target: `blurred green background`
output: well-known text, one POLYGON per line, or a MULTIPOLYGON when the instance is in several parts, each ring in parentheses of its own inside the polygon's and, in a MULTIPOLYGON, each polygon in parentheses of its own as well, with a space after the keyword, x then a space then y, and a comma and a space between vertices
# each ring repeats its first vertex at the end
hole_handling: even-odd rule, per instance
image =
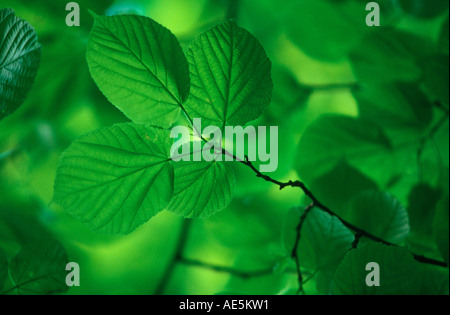
MULTIPOLYGON (((282 2, 271 0, 134 0, 98 1, 78 0, 81 10, 81 27, 66 27, 65 0, 1 0, 1 7, 12 7, 18 16, 28 21, 37 31, 42 48, 41 65, 34 85, 26 101, 18 111, 0 123, 0 245, 11 258, 23 244, 45 235, 53 235, 65 246, 70 260, 79 263, 81 268, 81 286, 69 289, 68 294, 153 294, 174 253, 183 219, 168 212, 161 213, 129 236, 115 237, 95 234, 52 203, 53 183, 59 159, 64 150, 78 137, 88 132, 127 120, 101 93, 90 76, 85 57, 86 44, 93 21, 88 9, 100 14, 136 13, 150 17, 173 31, 184 48, 204 30, 231 18, 259 39, 273 63, 274 96, 271 106, 255 124, 277 125, 280 129, 279 168, 271 177, 284 180, 297 179, 303 154, 314 158, 315 151, 299 152, 298 145, 306 130, 323 115, 330 114, 369 119, 380 125, 394 147, 392 155, 366 159, 346 161, 373 180, 380 190, 390 192, 409 211, 410 219, 408 246, 418 252, 442 260, 430 233, 413 214, 412 206, 423 203, 429 208, 428 220, 433 221, 435 208, 440 199, 448 195, 448 120, 442 122, 436 132, 432 129, 448 112, 448 1, 381 0, 381 28, 368 28, 365 23, 367 0, 295 0, 282 2), (415 188, 422 196, 411 193, 415 188), (437 100, 441 106, 432 105, 437 100)), ((188 258, 245 271, 256 271, 274 268, 275 273, 246 279, 202 266, 177 265, 165 290, 166 294, 216 294, 221 292, 251 294, 290 294, 297 289, 297 276, 282 239, 285 218, 292 207, 303 204, 304 196, 294 189, 281 190, 255 177, 250 170, 238 165, 236 195, 228 209, 206 220, 193 220, 184 254, 188 258)), ((315 176, 312 171, 302 177, 331 208, 340 209, 344 197, 354 195, 347 183, 348 170, 333 161, 336 171, 315 176)), ((329 293, 329 285, 321 286, 331 276, 325 273, 304 285, 307 293, 329 293)), ((323 137, 335 131, 322 120, 323 137)), ((305 269, 305 275, 314 273, 305 269)))

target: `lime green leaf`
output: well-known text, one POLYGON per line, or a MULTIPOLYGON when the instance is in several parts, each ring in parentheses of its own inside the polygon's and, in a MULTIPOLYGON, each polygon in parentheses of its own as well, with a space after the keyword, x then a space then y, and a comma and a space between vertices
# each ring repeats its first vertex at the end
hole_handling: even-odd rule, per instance
POLYGON ((31 243, 24 246, 21 250, 12 260, 10 266, 11 277, 18 288, 19 294, 48 294, 64 292, 68 289, 65 280, 67 275, 65 270, 68 260, 66 252, 60 243, 54 240, 43 240, 37 242, 31 243))
MULTIPOLYGON (((302 267, 307 269, 312 272, 319 271, 330 271, 334 272, 340 262, 351 247, 354 240, 354 235, 335 217, 333 217, 319 209, 315 208, 308 215, 301 232, 301 238, 297 250, 302 267)), ((294 245, 296 236, 296 229, 303 211, 298 208, 294 208, 288 213, 284 229, 284 245, 288 251, 292 249, 294 245)))
POLYGON ((353 224, 372 234, 392 243, 401 244, 409 233, 409 225, 408 216, 405 208, 391 194, 382 192, 372 191, 361 193, 352 202, 351 212, 347 217, 353 224))
POLYGON ((54 200, 76 218, 89 225, 92 229, 109 234, 123 234, 128 233, 144 223, 167 206, 170 200, 173 189, 173 169, 169 151, 171 141, 168 132, 155 128, 147 128, 143 126, 130 123, 116 125, 87 135, 74 142, 64 155, 57 171, 54 200))
POLYGON ((416 35, 390 28, 383 28, 367 34, 350 54, 353 69, 358 81, 365 82, 394 82, 398 81, 415 82, 421 79, 423 73, 418 61, 423 57, 431 52, 432 44, 417 36, 416 35))
POLYGON ((437 55, 429 58, 424 61, 425 85, 427 89, 432 95, 435 99, 439 101, 448 109, 449 105, 449 66, 449 55, 437 55))
POLYGON ((188 65, 180 45, 174 35, 168 30, 149 18, 131 15, 122 15, 110 17, 97 17, 89 40, 87 51, 87 58, 92 77, 106 97, 129 118, 136 123, 144 123, 168 127, 176 121, 181 111, 182 104, 188 98, 190 85, 188 65))
POLYGON ((297 155, 295 168, 304 181, 309 182, 330 170, 345 158, 351 165, 367 171, 367 173, 373 173, 386 158, 382 155, 388 153, 390 149, 390 142, 380 127, 367 121, 343 116, 335 116, 327 115, 321 117, 306 130, 297 149, 297 155))
POLYGON ((259 117, 270 103, 271 99, 273 86, 271 78, 271 63, 259 41, 245 30, 230 21, 210 29, 195 40, 188 50, 187 54, 192 81, 191 94, 186 104, 186 108, 191 118, 201 118, 206 125, 214 125, 220 127, 242 125, 259 117))
POLYGON ((187 162, 181 161, 175 163, 175 180, 173 196, 168 208, 172 212, 182 215, 187 218, 198 217, 207 217, 224 209, 228 206, 232 198, 235 186, 234 170, 229 163, 217 162, 187 162))
POLYGON ((436 214, 434 222, 433 227, 435 238, 438 248, 446 262, 449 263, 449 198, 448 196, 442 200, 437 207, 436 214))
POLYGON ((2 248, 0 246, 0 289, 1 291, 3 287, 8 275, 8 260, 6 254, 2 248))
POLYGON ((399 247, 391 247, 376 243, 371 243, 354 250, 350 251, 343 260, 336 272, 334 280, 334 294, 343 295, 410 295, 433 294, 448 294, 448 276, 438 271, 428 269, 415 261, 407 249, 399 247), (366 265, 372 262, 378 263, 380 270, 380 287, 366 285, 366 278, 371 271, 366 271, 366 265))
POLYGON ((0 12, 0 120, 12 113, 24 102, 27 94, 31 88, 38 70, 41 52, 36 33, 29 23, 15 16, 13 9, 1 9, 0 12))

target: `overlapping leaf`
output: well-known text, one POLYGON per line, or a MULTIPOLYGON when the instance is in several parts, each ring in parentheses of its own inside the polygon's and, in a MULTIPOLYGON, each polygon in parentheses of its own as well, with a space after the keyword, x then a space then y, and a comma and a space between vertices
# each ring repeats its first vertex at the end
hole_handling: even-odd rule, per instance
MULTIPOLYGON (((329 271, 334 272, 340 262, 351 247, 354 240, 354 236, 349 229, 344 226, 336 217, 333 217, 319 209, 315 208, 309 213, 301 232, 301 238, 297 250, 302 267, 309 269, 311 272, 320 271, 329 271)), ((296 227, 300 219, 300 216, 303 212, 296 208, 290 211, 287 217, 284 232, 284 241, 286 248, 290 250, 294 244, 296 227)))
POLYGON ((356 45, 350 54, 350 58, 355 75, 360 82, 372 82, 383 83, 400 81, 409 82, 416 82, 422 77, 423 73, 419 65, 419 61, 425 56, 431 52, 431 43, 416 35, 411 33, 400 31, 394 28, 386 27, 366 34, 362 39, 358 45, 356 45))
POLYGON ((396 244, 400 244, 404 241, 410 230, 408 216, 406 210, 398 200, 388 193, 373 191, 367 191, 355 197, 352 203, 351 212, 347 217, 352 223, 368 232, 385 240, 396 244))
POLYGON ((185 217, 207 217, 227 207, 231 201, 235 186, 234 170, 229 163, 221 162, 186 162, 180 161, 175 164, 175 186, 173 196, 168 208, 171 211, 182 215, 185 217))
POLYGON ((40 44, 38 42, 37 35, 30 24, 14 15, 14 11, 10 9, 1 9, 0 12, 0 120, 12 113, 23 103, 27 94, 31 88, 38 70, 40 60, 41 52, 40 44))
POLYGON ((385 157, 390 151, 391 145, 389 140, 379 126, 368 121, 342 116, 323 116, 311 125, 304 134, 297 149, 297 158, 295 167, 301 177, 307 182, 317 178, 327 172, 343 160, 347 161, 353 166, 358 166, 358 169, 367 171, 372 173, 373 169, 377 169, 380 164, 385 161, 385 157))
POLYGON ((122 15, 109 17, 97 17, 89 41, 87 51, 87 58, 92 77, 106 97, 129 118, 136 123, 143 123, 167 127, 171 126, 177 119, 181 111, 182 104, 188 98, 190 85, 188 65, 180 45, 175 37, 170 31, 151 19, 144 17, 132 15, 122 15))
POLYGON ((242 125, 259 117, 266 107, 270 104, 273 86, 271 76, 271 63, 259 42, 248 32, 238 26, 233 22, 227 22, 209 30, 197 38, 190 47, 187 53, 191 76, 191 93, 185 107, 191 118, 201 117, 204 125, 214 125, 222 128, 227 125, 232 126, 242 125))
POLYGON ((419 136, 423 133, 424 129, 428 127, 432 120, 432 104, 417 84, 397 84, 381 84, 366 86, 354 91, 353 94, 357 100, 360 116, 365 119, 377 122, 395 143, 403 143, 410 140, 413 135, 419 136))
POLYGON ((128 233, 144 223, 167 206, 172 195, 174 178, 172 162, 170 158, 170 138, 168 132, 155 128, 147 128, 143 126, 130 123, 118 125, 91 133, 74 142, 64 155, 58 169, 55 186, 55 201, 62 206, 75 217, 88 224, 95 230, 111 234, 128 233))
POLYGON ((42 240, 25 245, 17 255, 12 260, 10 264, 10 270, 11 276, 18 288, 19 294, 49 294, 63 292, 69 290, 65 282, 66 274, 65 268, 68 262, 67 253, 60 243, 54 240, 42 240))
POLYGON ((415 261, 406 248, 388 246, 377 243, 370 243, 348 253, 338 268, 335 275, 334 282, 334 294, 343 295, 411 295, 434 294, 448 294, 448 276, 438 271, 427 268, 415 261), (366 278, 370 271, 366 271, 366 267, 369 262, 374 262, 378 264, 380 268, 380 286, 373 286, 371 287, 366 284, 366 278))

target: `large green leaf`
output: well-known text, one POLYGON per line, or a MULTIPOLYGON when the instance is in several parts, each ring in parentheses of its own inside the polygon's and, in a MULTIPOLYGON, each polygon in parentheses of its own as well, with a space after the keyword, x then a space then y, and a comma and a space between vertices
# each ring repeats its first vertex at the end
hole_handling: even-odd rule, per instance
POLYGON ((181 161, 175 163, 175 180, 173 197, 169 205, 168 209, 187 218, 198 217, 207 217, 227 207, 231 201, 235 186, 235 182, 234 171, 229 162, 187 162, 181 161))
POLYGON ((106 97, 128 117, 133 121, 139 123, 145 123, 167 127, 176 121, 182 109, 182 105, 189 95, 190 84, 188 64, 176 37, 168 30, 149 18, 132 15, 122 15, 110 17, 97 17, 89 40, 87 51, 87 58, 92 77, 106 97))
POLYGON ((222 127, 227 125, 231 126, 242 125, 259 117, 270 103, 272 94, 271 63, 259 41, 245 30, 230 21, 212 28, 197 38, 188 50, 187 55, 190 69, 192 84, 190 96, 186 104, 186 109, 192 118, 202 118, 202 124, 222 127))
POLYGON ((65 270, 68 260, 66 252, 60 243, 54 240, 44 240, 32 243, 23 247, 19 253, 13 258, 10 264, 10 270, 11 276, 18 288, 19 294, 49 294, 63 292, 68 289, 65 280, 67 275, 65 270))
POLYGON ((442 256, 448 264, 449 262, 449 198, 448 196, 442 200, 437 207, 435 219, 433 225, 433 229, 435 237, 436 242, 439 250, 442 256))
POLYGON ((403 243, 409 232, 409 227, 408 216, 406 210, 398 200, 388 193, 373 191, 369 191, 361 194, 353 199, 351 212, 347 217, 352 223, 370 233, 390 242, 398 244, 403 243))
POLYGON ((8 274, 8 260, 6 254, 3 249, 3 248, 0 247, 0 291, 1 291, 7 278, 8 274))
MULTIPOLYGON (((354 237, 350 230, 343 225, 337 218, 330 215, 319 209, 315 208, 308 215, 301 232, 301 238, 297 250, 301 266, 313 272, 318 271, 329 271, 334 272, 340 262, 351 248, 354 237)), ((284 228, 284 245, 288 251, 292 250, 295 241, 296 233, 296 229, 303 211, 297 208, 293 208, 288 214, 284 228)))
POLYGON ((390 142, 380 127, 368 121, 342 116, 335 116, 327 115, 321 117, 311 125, 305 132, 298 147, 295 168, 303 180, 309 182, 330 170, 337 164, 345 159, 353 166, 358 166, 358 169, 366 171, 370 174, 385 162, 385 156, 389 153, 391 146, 390 142))
POLYGON ((335 275, 334 282, 334 294, 345 295, 411 295, 434 294, 448 294, 448 276, 438 271, 429 269, 414 260, 412 256, 407 249, 398 247, 388 246, 376 243, 370 243, 348 253, 338 268, 335 275), (372 262, 378 263, 380 270, 380 286, 369 287, 366 283, 366 278, 370 271, 366 271, 366 265, 372 262))
POLYGON ((171 140, 167 131, 130 123, 116 125, 112 127, 96 131, 81 138, 73 143, 63 156, 56 176, 54 200, 63 207, 76 218, 88 224, 92 229, 107 233, 117 234, 128 233, 144 223, 167 206, 172 195, 174 178, 172 162, 170 158, 170 146, 171 140))
POLYGON ((40 45, 38 42, 37 35, 31 25, 27 22, 15 16, 13 9, 1 9, 0 12, 0 120, 12 113, 23 103, 27 94, 31 88, 39 66, 41 51, 40 45))

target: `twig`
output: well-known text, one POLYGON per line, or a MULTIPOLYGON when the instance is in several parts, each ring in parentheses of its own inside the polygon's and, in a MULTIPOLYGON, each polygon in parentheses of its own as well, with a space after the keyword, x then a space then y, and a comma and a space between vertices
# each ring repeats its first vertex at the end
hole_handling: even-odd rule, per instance
POLYGON ((357 249, 358 246, 361 239, 363 235, 360 233, 356 233, 354 241, 353 241, 351 249, 357 249))
MULTIPOLYGON (((314 194, 309 190, 303 182, 297 181, 281 182, 261 173, 249 160, 246 155, 245 160, 241 162, 253 170, 258 178, 262 178, 266 181, 273 183, 279 186, 281 191, 287 187, 291 187, 300 188, 305 194, 305 195, 311 199, 314 206, 322 210, 341 221, 342 224, 351 230, 362 236, 360 237, 365 237, 373 241, 381 243, 390 246, 397 246, 397 245, 387 241, 368 232, 348 222, 335 213, 316 198, 314 194)), ((411 253, 417 261, 442 267, 448 267, 447 263, 415 254, 411 253)))
POLYGON ((301 294, 305 295, 305 292, 303 288, 304 281, 303 276, 301 270, 300 261, 298 253, 298 248, 301 238, 301 231, 304 224, 307 218, 308 214, 312 211, 315 206, 314 203, 313 203, 306 207, 301 217, 296 229, 296 238, 292 251, 291 256, 294 260, 296 264, 296 268, 298 277, 298 288, 297 295, 301 294))

